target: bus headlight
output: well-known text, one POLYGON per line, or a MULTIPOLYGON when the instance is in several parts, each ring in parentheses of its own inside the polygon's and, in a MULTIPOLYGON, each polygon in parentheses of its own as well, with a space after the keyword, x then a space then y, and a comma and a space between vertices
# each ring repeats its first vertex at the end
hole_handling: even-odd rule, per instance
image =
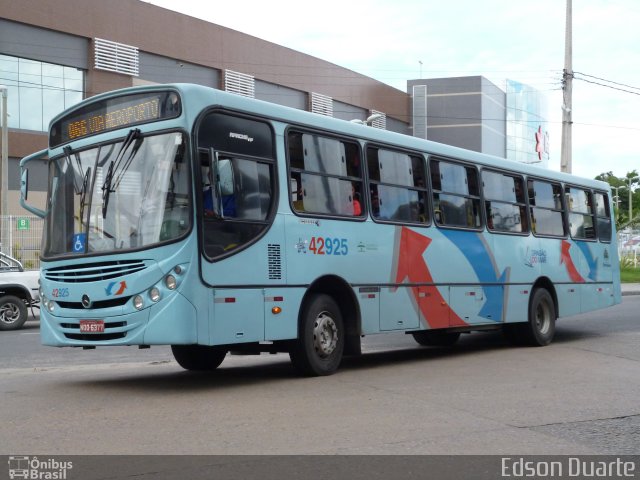
POLYGON ((156 287, 154 287, 149 290, 149 297, 152 302, 158 302, 160 299, 161 295, 159 289, 156 287))
POLYGON ((175 290, 177 286, 177 281, 175 277, 170 274, 165 277, 165 283, 166 287, 170 290, 175 290))
POLYGON ((55 302, 51 301, 48 301, 46 306, 47 310, 51 313, 53 313, 55 306, 55 302))
POLYGON ((144 306, 144 301, 142 296, 140 295, 135 295, 133 299, 133 303, 134 307, 138 310, 141 310, 144 306))

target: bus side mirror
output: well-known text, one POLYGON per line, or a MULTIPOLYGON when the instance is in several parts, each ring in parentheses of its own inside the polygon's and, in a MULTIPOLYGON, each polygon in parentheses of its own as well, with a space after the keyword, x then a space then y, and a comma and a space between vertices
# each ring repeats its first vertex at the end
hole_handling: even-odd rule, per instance
POLYGON ((47 212, 38 208, 28 204, 27 202, 29 190, 29 169, 28 164, 35 160, 48 160, 48 154, 47 150, 42 150, 22 159, 20 163, 21 174, 20 197, 20 203, 22 207, 37 216, 43 218, 46 216, 47 212))
POLYGON ((22 173, 21 178, 21 198, 26 202, 28 199, 28 170, 25 169, 22 173))

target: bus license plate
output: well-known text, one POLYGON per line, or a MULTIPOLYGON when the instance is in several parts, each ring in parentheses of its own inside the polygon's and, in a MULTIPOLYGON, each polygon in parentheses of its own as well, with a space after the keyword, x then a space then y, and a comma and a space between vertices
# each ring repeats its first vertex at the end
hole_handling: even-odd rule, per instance
POLYGON ((104 320, 80 320, 80 333, 104 333, 104 320))

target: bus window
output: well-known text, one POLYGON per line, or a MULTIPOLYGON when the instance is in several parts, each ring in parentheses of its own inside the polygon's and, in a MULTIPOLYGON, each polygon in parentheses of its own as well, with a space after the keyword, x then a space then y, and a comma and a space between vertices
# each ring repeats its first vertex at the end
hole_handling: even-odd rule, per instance
POLYGON ((566 236, 563 217, 562 192, 561 184, 547 182, 536 180, 528 180, 527 184, 531 218, 531 226, 533 233, 537 235, 566 236))
POLYGON ((494 231, 512 233, 524 233, 528 232, 526 204, 523 178, 485 170, 482 173, 483 190, 485 201, 485 207, 488 229, 494 231))
POLYGON ((290 169, 290 197, 293 210, 300 213, 320 214, 353 217, 359 217, 364 214, 360 201, 362 189, 362 179, 360 157, 360 151, 356 143, 299 132, 290 132, 288 136, 288 154, 290 169))
POLYGON ((430 169, 433 192, 434 214, 435 221, 439 225, 477 229, 481 227, 480 205, 478 175, 475 168, 450 162, 431 159, 430 164, 430 169))
POLYGON ((571 187, 566 187, 565 192, 569 214, 569 225, 571 236, 578 239, 595 239, 596 235, 594 221, 594 215, 592 199, 592 195, 590 191, 571 187))
POLYGON ((370 192, 370 197, 372 208, 372 215, 376 220, 409 223, 428 223, 428 216, 424 162, 423 158, 405 153, 370 146, 367 150, 367 160, 369 168, 370 192))
POLYGON ((203 243, 205 255, 209 258, 214 258, 236 250, 252 242, 268 228, 270 215, 275 204, 274 193, 274 184, 275 180, 271 129, 266 123, 225 114, 214 112, 203 119, 198 133, 203 199, 203 243))
POLYGON ((608 194, 597 192, 595 194, 596 204, 597 226, 598 239, 603 242, 610 242, 612 233, 610 212, 608 198, 608 194))

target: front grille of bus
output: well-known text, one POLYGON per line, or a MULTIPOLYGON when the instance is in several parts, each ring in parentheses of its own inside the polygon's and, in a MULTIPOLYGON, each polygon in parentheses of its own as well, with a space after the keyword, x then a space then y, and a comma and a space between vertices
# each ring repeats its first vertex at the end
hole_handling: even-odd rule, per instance
POLYGON ((89 264, 55 267, 44 271, 45 279, 59 282, 78 283, 93 282, 111 279, 139 272, 146 268, 145 262, 138 260, 121 260, 89 264))
POLYGON ((67 339, 74 340, 91 342, 98 341, 103 341, 119 339, 126 337, 126 332, 119 332, 117 333, 91 334, 75 334, 65 333, 65 336, 67 339))
MULTIPOLYGON (((132 296, 127 296, 125 297, 118 297, 111 299, 95 301, 91 304, 91 309, 101 309, 105 308, 118 307, 126 304, 132 296)), ((74 302, 60 301, 56 300, 56 302, 61 308, 83 310, 85 309, 81 302, 74 302)))
MULTIPOLYGON (((86 341, 90 342, 99 341, 104 341, 125 338, 128 332, 108 332, 109 329, 121 328, 126 327, 127 322, 123 321, 119 321, 115 322, 105 322, 105 333, 64 333, 65 337, 71 340, 86 341)), ((61 323, 60 326, 67 329, 73 329, 79 332, 79 324, 67 323, 61 323)))

